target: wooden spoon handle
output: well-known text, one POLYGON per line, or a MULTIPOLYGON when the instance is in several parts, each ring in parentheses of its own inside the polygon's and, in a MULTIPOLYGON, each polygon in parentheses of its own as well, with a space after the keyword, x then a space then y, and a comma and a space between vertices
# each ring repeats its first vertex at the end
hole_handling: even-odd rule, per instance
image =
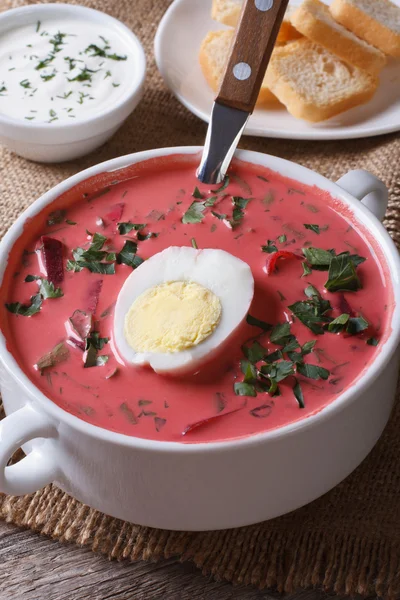
POLYGON ((265 73, 289 0, 245 0, 231 49, 230 55, 216 100, 219 103, 251 113, 254 108, 265 73))

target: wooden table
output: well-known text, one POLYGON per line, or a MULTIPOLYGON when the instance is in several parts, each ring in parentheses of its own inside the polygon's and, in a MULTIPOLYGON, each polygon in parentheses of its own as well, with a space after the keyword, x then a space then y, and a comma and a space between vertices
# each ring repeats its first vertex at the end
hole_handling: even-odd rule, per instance
MULTIPOLYGON (((204 577, 194 565, 189 563, 181 564, 175 559, 153 563, 141 561, 135 563, 111 561, 86 549, 50 540, 30 531, 23 530, 0 521, 0 600, 232 600, 274 600, 281 596, 260 591, 251 587, 233 586, 226 582, 216 582, 210 577, 204 577)), ((325 600, 329 595, 320 591, 309 590, 290 596, 286 596, 286 600, 325 600)))

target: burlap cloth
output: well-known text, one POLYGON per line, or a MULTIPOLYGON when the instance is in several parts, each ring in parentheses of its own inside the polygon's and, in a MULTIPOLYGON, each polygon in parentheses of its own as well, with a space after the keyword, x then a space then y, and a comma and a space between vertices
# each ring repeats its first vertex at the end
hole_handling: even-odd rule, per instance
MULTIPOLYGON (((391 420, 378 444, 360 467, 339 486, 312 504, 278 519, 249 527, 219 532, 190 533, 156 530, 127 523, 106 516, 81 504, 51 485, 33 495, 19 498, 0 496, 0 514, 7 521, 30 528, 57 539, 87 546, 112 558, 136 560, 176 556, 191 561, 215 577, 288 592, 313 586, 348 594, 377 595, 388 598, 400 597, 400 404, 399 400, 391 420)), ((157 26, 170 0, 87 0, 84 4, 104 11, 120 19, 133 29, 145 46, 148 59, 148 72, 145 97, 135 112, 111 141, 98 151, 79 161, 53 166, 31 163, 0 148, 0 180, 1 234, 5 231, 22 211, 36 198, 63 179, 98 162, 131 152, 162 146, 203 144, 206 126, 179 105, 164 86, 153 61, 152 45, 157 26)), ((267 139, 243 138, 240 146, 285 157, 312 168, 335 180, 349 169, 364 167, 382 178, 390 189, 390 203, 385 224, 395 240, 400 244, 400 141, 397 135, 362 140, 331 142, 292 142, 267 139)), ((0 9, 22 5, 22 1, 0 0, 0 9)))

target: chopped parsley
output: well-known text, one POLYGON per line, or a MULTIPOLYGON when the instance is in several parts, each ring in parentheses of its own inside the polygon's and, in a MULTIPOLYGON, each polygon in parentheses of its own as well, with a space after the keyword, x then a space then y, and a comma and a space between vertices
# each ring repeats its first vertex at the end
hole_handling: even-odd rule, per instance
MULTIPOLYGON (((267 393, 272 396, 280 394, 279 384, 289 379, 295 381, 292 388, 295 399, 301 409, 305 406, 303 394, 297 374, 307 378, 316 380, 321 379, 326 380, 331 373, 323 367, 304 362, 304 357, 312 352, 315 344, 315 340, 305 343, 302 348, 298 341, 291 332, 291 327, 289 323, 282 323, 274 326, 269 336, 270 342, 282 347, 269 354, 266 348, 256 340, 249 344, 245 345, 241 348, 246 359, 241 361, 241 369, 243 376, 243 381, 234 383, 235 395, 256 397, 258 393, 267 393)), ((263 404, 263 409, 268 410, 263 404)))

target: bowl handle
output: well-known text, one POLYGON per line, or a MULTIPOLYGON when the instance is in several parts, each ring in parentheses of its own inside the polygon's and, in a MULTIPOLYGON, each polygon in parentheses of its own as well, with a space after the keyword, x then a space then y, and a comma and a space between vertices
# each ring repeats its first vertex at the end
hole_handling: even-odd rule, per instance
POLYGON ((34 409, 31 405, 28 404, 3 419, 0 423, 0 491, 7 494, 14 495, 28 494, 36 491, 55 480, 60 472, 56 462, 56 454, 52 446, 57 436, 57 430, 54 424, 43 414, 34 409), (29 454, 14 465, 7 466, 9 460, 15 451, 23 444, 36 438, 46 438, 42 443, 33 448, 29 454))
POLYGON ((368 171, 359 169, 360 170, 352 170, 347 173, 336 182, 337 185, 359 200, 381 221, 384 219, 388 203, 388 191, 384 183, 379 179, 368 171))

